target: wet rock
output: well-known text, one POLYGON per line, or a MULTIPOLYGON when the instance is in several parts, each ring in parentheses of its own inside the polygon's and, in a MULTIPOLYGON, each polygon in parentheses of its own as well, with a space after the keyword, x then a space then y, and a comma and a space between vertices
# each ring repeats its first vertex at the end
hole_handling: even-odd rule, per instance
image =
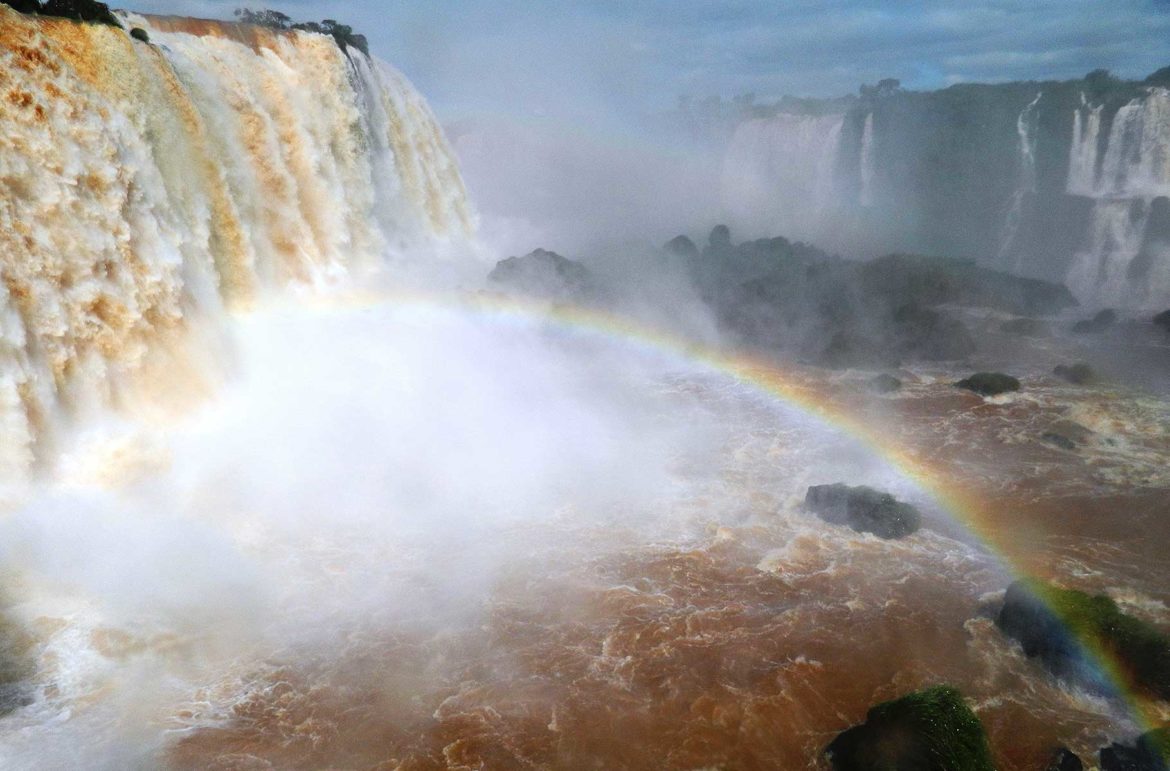
POLYGON ((984 396, 994 396, 1004 393, 1018 391, 1020 387, 1020 381, 1013 377, 1002 373, 988 372, 979 372, 954 384, 956 387, 971 391, 984 396))
POLYGON ((864 724, 850 728, 837 736, 824 750, 834 771, 982 771, 992 771, 994 767, 983 726, 957 690, 948 686, 937 686, 877 705, 869 710, 864 724))
POLYGON ((583 265, 553 252, 542 249, 537 249, 522 257, 512 257, 499 261, 488 276, 489 280, 511 291, 544 298, 560 300, 581 299, 592 293, 593 283, 590 272, 583 265))
POLYGON ((895 345, 900 354, 920 360, 933 361, 962 359, 977 350, 973 337, 963 323, 938 311, 913 303, 909 303, 898 308, 892 315, 895 345))
POLYGON ((1100 750, 1099 757, 1101 771, 1170 771, 1170 726, 1145 733, 1137 739, 1133 745, 1114 744, 1100 750))
POLYGON ((1078 385, 1087 385, 1096 382, 1097 378, 1096 374, 1092 367, 1083 361, 1069 365, 1059 365, 1054 368, 1053 373, 1056 376, 1070 383, 1078 385))
POLYGON ((1006 334, 1025 337, 1042 337, 1050 334, 1051 329, 1047 323, 1037 319, 1031 318, 1017 318, 1004 322, 1000 327, 1000 331, 1006 334))
POLYGON ((1117 322, 1118 318, 1116 311, 1109 309, 1105 309, 1096 314, 1092 319, 1084 320, 1077 322, 1072 328, 1072 332, 1082 334, 1099 333, 1104 331, 1112 326, 1117 322))
POLYGON ((837 331, 831 338, 829 342, 814 359, 817 365, 833 369, 858 368, 881 368, 898 365, 899 361, 880 341, 853 331, 837 331))
POLYGON ((867 381, 867 387, 870 391, 881 394, 886 394, 898 391, 902 388, 903 382, 898 378, 886 373, 882 373, 867 381))
POLYGON ((1077 755, 1065 747, 1061 747, 1054 752, 1044 771, 1083 771, 1084 767, 1083 763, 1077 755))
POLYGON ((893 539, 909 536, 921 526, 921 516, 915 507, 899 501, 891 495, 865 486, 852 487, 839 483, 826 485, 810 486, 806 492, 805 507, 828 523, 847 526, 856 531, 870 533, 886 539, 893 539))
POLYGON ((1072 451, 1085 444, 1093 438, 1094 432, 1086 427, 1073 421, 1063 420, 1054 423, 1040 436, 1043 441, 1061 448, 1072 451))
POLYGON ((1170 309, 1153 316, 1152 323, 1166 332, 1170 334, 1170 309))
POLYGON ((1157 698, 1170 698, 1170 640, 1149 624, 1122 612, 1112 599, 1048 585, 1038 581, 1022 580, 1011 584, 995 624, 1006 634, 1019 642, 1028 657, 1036 657, 1058 678, 1100 693, 1110 693, 1112 685, 1085 650, 1103 650, 1123 664, 1132 686, 1157 698))
POLYGON ((137 27, 131 29, 130 36, 135 39, 145 43, 150 43, 149 35, 144 29, 137 27))

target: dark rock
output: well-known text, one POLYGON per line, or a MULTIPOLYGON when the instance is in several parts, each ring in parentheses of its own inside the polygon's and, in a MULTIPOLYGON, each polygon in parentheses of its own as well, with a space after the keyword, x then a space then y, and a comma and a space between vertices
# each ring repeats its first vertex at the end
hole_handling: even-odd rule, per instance
POLYGON ((839 483, 835 484, 810 486, 806 492, 805 507, 830 524, 845 525, 856 531, 871 533, 887 540, 909 536, 921 526, 921 516, 915 507, 899 501, 891 495, 865 486, 852 487, 839 483))
POLYGON ((1041 435, 1042 440, 1061 449, 1072 451, 1076 450, 1077 444, 1067 437, 1061 434, 1053 432, 1046 432, 1041 435))
POLYGON ((840 733, 825 750, 834 771, 993 771, 994 767, 983 726, 956 689, 946 686, 937 686, 877 705, 868 711, 865 723, 840 733))
POLYGON ((1096 382, 1097 378, 1095 372, 1089 364, 1083 362, 1079 362, 1071 365, 1059 365, 1054 368, 1053 373, 1056 376, 1076 385, 1087 385, 1096 382))
POLYGON ((1069 420, 1061 420, 1052 424, 1041 436, 1042 441, 1069 451, 1075 451, 1078 447, 1087 443, 1093 437, 1094 432, 1084 426, 1069 420))
POLYGON ((1101 749, 1099 755, 1101 771, 1170 771, 1170 727, 1164 727, 1141 735, 1132 746, 1114 743, 1109 747, 1101 749))
POLYGON ((1006 334, 1028 337, 1043 337, 1050 333, 1050 327, 1047 323, 1037 319, 1029 318, 1017 318, 1004 322, 1000 327, 1000 331, 1006 334))
POLYGON ((1077 755, 1065 747, 1061 747, 1054 752, 1044 771, 1083 771, 1084 767, 1083 763, 1077 755))
POLYGON ((917 359, 931 361, 960 359, 973 353, 976 348, 974 340, 969 332, 961 322, 933 309, 926 308, 915 303, 900 306, 892 315, 895 343, 898 351, 903 355, 917 359))
POLYGON ((662 249, 672 254, 691 260, 697 259, 700 255, 700 251, 693 241, 684 235, 680 235, 667 242, 662 249))
POLYGON ((899 361, 881 342, 870 337, 863 336, 859 333, 850 330, 836 332, 825 347, 814 359, 817 365, 833 369, 856 368, 881 368, 898 365, 899 361))
POLYGON ((1111 693, 1113 686, 1086 650, 1103 650, 1111 657, 1123 664, 1131 686, 1158 698, 1170 698, 1170 639, 1146 622, 1122 612, 1111 598, 1056 587, 1035 581, 1017 581, 1009 587, 996 623, 1004 633, 1020 642, 1027 657, 1037 657, 1058 678, 1100 693, 1111 693))
POLYGON ((867 382, 868 389, 876 393, 885 394, 892 393, 900 390, 903 384, 901 380, 887 373, 883 373, 874 377, 867 382))
POLYGON ((488 277, 489 281, 499 284, 511 291, 556 300, 582 299, 591 293, 593 286, 591 274, 584 266, 551 251, 537 249, 522 257, 512 257, 499 261, 488 277))
POLYGON ((1161 312, 1153 317, 1152 322, 1154 325, 1169 333, 1170 333, 1170 310, 1166 310, 1161 312))
POLYGON ((1118 319, 1117 312, 1111 309, 1106 309, 1099 312, 1091 319, 1080 321, 1074 324, 1072 328, 1072 332, 1082 334, 1099 333, 1104 331, 1115 324, 1118 319))
POLYGON ((78 21, 103 24, 120 28, 121 24, 111 11, 108 5, 94 0, 45 0, 41 3, 37 0, 15 0, 11 2, 4 0, 5 4, 23 13, 66 18, 78 21))
POLYGON ((130 34, 131 37, 142 42, 149 44, 150 41, 148 33, 142 28, 135 27, 131 29, 130 34))
POLYGON ((1020 380, 1002 373, 984 372, 979 372, 954 384, 956 387, 972 391, 983 396, 993 396, 1008 392, 1018 391, 1020 387, 1020 380))
POLYGON ((730 234, 730 229, 725 225, 716 225, 709 234, 708 243, 710 250, 722 250, 731 248, 732 244, 730 234))

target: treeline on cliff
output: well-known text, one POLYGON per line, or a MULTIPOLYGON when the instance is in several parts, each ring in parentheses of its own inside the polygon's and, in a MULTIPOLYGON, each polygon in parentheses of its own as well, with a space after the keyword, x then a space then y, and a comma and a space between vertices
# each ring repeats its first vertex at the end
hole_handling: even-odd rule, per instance
POLYGON ((369 56, 368 42, 365 36, 355 32, 351 26, 329 19, 318 22, 295 22, 288 16, 280 12, 268 9, 251 10, 242 8, 235 11, 236 17, 243 23, 256 25, 279 30, 299 30, 332 36, 343 50, 352 47, 369 56))

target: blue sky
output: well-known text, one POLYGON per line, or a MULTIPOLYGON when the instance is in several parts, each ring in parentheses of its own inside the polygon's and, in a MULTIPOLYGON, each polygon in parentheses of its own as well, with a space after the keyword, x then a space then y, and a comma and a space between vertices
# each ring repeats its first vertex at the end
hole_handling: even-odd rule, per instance
MULTIPOLYGON (((446 120, 483 112, 572 116, 647 112, 672 106, 680 94, 699 96, 755 92, 761 100, 784 95, 833 96, 856 91, 858 84, 895 76, 912 89, 939 88, 955 82, 1075 77, 1100 66, 1134 78, 1170 63, 1170 0, 994 0, 990 2, 871 0, 860 1, 668 0, 519 1, 429 0, 425 2, 274 0, 265 4, 299 19, 334 18, 351 24, 369 37, 374 52, 406 72, 446 120)), ((229 18, 239 0, 126 0, 135 10, 229 18)))

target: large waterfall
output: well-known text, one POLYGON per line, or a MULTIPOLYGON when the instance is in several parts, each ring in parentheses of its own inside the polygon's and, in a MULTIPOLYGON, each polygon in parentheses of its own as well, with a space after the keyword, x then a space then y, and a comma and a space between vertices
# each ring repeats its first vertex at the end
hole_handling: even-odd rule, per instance
POLYGON ((758 235, 781 234, 808 239, 817 237, 824 222, 822 213, 832 205, 834 172, 837 160, 837 152, 844 118, 840 113, 821 116, 781 113, 773 117, 746 121, 737 128, 725 159, 722 184, 724 203, 738 225, 758 235))
POLYGON ((1102 136, 1102 108, 1085 105, 1075 112, 1069 164, 1068 193, 1090 198, 1093 202, 1089 235, 1076 257, 1067 277, 1071 289, 1106 304, 1158 306, 1170 299, 1170 244, 1164 240, 1165 196, 1170 195, 1170 91, 1157 87, 1141 98, 1134 99, 1116 111, 1106 136, 1102 136))
POLYGON ((122 28, 22 15, 0 5, 0 369, 0 479, 20 478, 44 455, 59 427, 89 409, 125 402, 137 383, 174 394, 199 389, 200 367, 183 368, 203 321, 289 284, 312 284, 379 268, 390 257, 421 245, 457 241, 471 233, 472 222, 456 163, 426 103, 399 72, 322 34, 184 19, 126 16, 126 26, 145 29, 151 42, 136 41, 122 28))

